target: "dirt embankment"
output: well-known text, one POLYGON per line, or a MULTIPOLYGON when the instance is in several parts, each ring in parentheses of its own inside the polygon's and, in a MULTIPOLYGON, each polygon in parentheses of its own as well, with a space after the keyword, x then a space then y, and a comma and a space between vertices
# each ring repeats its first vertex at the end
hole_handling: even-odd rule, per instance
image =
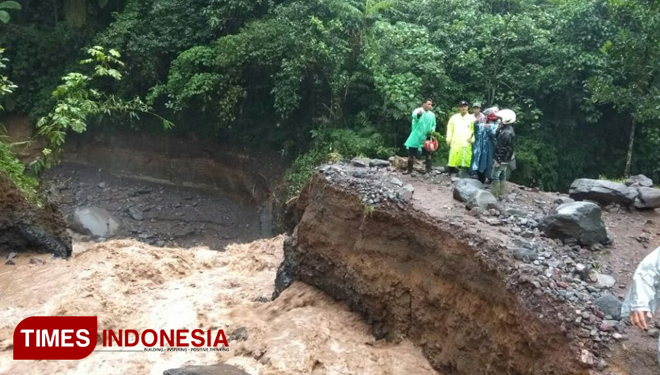
POLYGON ((273 198, 274 192, 283 174, 285 163, 276 156, 257 150, 244 150, 228 145, 223 145, 191 136, 163 134, 139 134, 114 131, 114 132, 97 132, 71 137, 66 146, 65 161, 89 165, 103 169, 120 176, 136 178, 183 187, 192 187, 216 191, 236 201, 261 205, 273 198))
POLYGON ((538 319, 523 301, 517 286, 510 285, 502 269, 508 267, 509 262, 499 255, 500 249, 492 243, 464 232, 461 228, 402 205, 382 205, 377 208, 365 206, 355 193, 328 182, 321 174, 317 174, 297 203, 297 217, 299 221, 292 238, 285 244, 285 259, 280 272, 319 288, 335 298, 344 301, 371 324, 376 337, 397 341, 405 337, 421 347, 425 355, 436 369, 447 374, 534 374, 587 374, 588 370, 579 363, 557 315, 538 319))
POLYGON ((0 172, 0 251, 15 252, 29 250, 52 253, 60 257, 67 257, 71 255, 72 248, 71 239, 66 230, 66 226, 62 217, 57 208, 49 204, 42 208, 25 200, 24 196, 6 174, 0 172))

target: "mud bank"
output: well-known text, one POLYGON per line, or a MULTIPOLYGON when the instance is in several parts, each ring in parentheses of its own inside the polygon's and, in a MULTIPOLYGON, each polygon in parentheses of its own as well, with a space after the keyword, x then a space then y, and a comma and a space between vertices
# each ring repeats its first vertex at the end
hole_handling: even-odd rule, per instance
POLYGON ((73 137, 67 142, 65 160, 69 162, 95 166, 121 176, 180 186, 213 190, 237 201, 242 201, 260 205, 272 198, 273 193, 283 174, 284 163, 275 156, 256 150, 244 150, 195 138, 187 138, 180 135, 123 133, 117 131, 110 133, 97 132, 73 137))
POLYGON ((24 197, 20 191, 7 175, 0 173, 0 251, 13 252, 31 250, 52 253, 59 257, 67 257, 71 255, 72 248, 71 239, 66 230, 66 226, 62 217, 56 207, 48 204, 42 208, 33 203, 26 201, 24 197))
POLYGON ((365 206, 355 192, 327 181, 323 174, 317 174, 300 197, 291 215, 297 224, 292 237, 285 242, 285 258, 278 275, 278 290, 292 278, 319 288, 361 314, 371 326, 375 337, 396 341, 409 339, 421 348, 435 369, 447 374, 509 374, 513 375, 582 374, 590 373, 577 360, 578 349, 572 347, 563 327, 561 315, 543 316, 543 308, 533 309, 522 286, 510 284, 504 270, 510 267, 510 261, 491 243, 467 233, 461 228, 441 219, 434 219, 406 204, 385 204, 374 207, 365 206))

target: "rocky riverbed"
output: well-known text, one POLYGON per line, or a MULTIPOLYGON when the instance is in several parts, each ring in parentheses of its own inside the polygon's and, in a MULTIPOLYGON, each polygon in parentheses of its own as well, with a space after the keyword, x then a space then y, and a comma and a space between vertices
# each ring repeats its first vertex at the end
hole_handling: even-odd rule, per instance
POLYGON ((247 242, 272 236, 272 229, 262 227, 261 209, 249 201, 237 201, 224 197, 216 192, 176 186, 130 178, 119 177, 102 169, 77 164, 65 163, 47 172, 45 178, 52 200, 58 203, 70 226, 100 242, 110 238, 132 238, 141 242, 159 247, 190 247, 203 245, 216 249, 221 249, 230 243, 247 242), (82 209, 88 209, 81 216, 91 211, 90 226, 102 219, 114 223, 100 232, 87 231, 75 217, 82 209))

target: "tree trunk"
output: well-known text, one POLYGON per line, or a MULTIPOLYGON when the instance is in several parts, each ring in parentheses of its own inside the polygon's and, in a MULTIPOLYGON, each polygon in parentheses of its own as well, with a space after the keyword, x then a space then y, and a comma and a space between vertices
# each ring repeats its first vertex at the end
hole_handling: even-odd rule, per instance
POLYGON ((66 20, 72 27, 76 28, 80 28, 86 24, 87 6, 87 0, 64 0, 64 12, 66 20))
POLYGON ((630 177, 631 171, 631 164, 633 151, 635 134, 636 130, 636 124, 635 120, 632 120, 631 124, 631 128, 627 157, 625 168, 624 177, 630 177))

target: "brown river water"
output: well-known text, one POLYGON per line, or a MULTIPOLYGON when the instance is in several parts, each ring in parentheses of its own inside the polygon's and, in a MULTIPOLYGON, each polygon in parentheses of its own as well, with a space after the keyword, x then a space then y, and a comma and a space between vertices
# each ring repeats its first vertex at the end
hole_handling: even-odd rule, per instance
POLYGON ((406 340, 397 344, 375 341, 361 318, 316 289, 297 282, 275 301, 270 302, 276 271, 282 257, 282 237, 244 244, 228 246, 225 251, 216 251, 203 247, 187 249, 157 248, 132 240, 119 240, 102 243, 74 242, 74 256, 68 260, 52 259, 48 256, 20 254, 14 259, 16 266, 0 265, 0 374, 159 375, 168 369, 188 365, 207 365, 224 362, 237 366, 252 374, 304 374, 415 375, 436 374, 418 349, 406 340), (135 329, 139 331, 150 329, 224 329, 228 336, 241 331, 240 338, 230 342, 230 352, 132 352, 120 353, 96 352, 81 361, 12 361, 12 337, 14 328, 24 318, 36 316, 98 315, 98 329, 135 329), (32 264, 30 258, 42 259, 46 264, 32 264))

